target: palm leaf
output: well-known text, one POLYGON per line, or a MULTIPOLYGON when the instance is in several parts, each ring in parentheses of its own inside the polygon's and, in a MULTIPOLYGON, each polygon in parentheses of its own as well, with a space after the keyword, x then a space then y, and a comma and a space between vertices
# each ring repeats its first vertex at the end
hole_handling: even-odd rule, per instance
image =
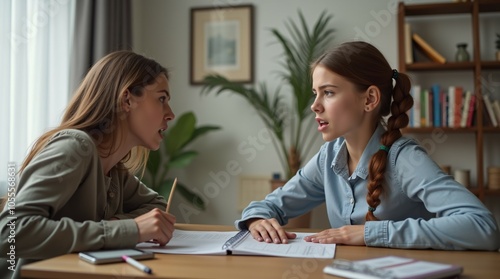
POLYGON ((199 137, 211 131, 219 130, 221 128, 218 126, 210 126, 209 125, 205 126, 199 127, 195 129, 192 135, 192 138, 185 144, 189 144, 190 143, 199 137))
POLYGON ((171 140, 165 140, 165 145, 167 154, 171 156, 176 153, 190 141, 195 130, 196 119, 192 111, 184 114, 176 121, 176 125, 170 128, 167 133, 166 138, 171 140))
POLYGON ((192 161, 198 154, 198 152, 194 151, 181 151, 183 152, 179 153, 174 156, 170 157, 169 163, 168 161, 165 167, 170 168, 183 168, 189 165, 192 161))

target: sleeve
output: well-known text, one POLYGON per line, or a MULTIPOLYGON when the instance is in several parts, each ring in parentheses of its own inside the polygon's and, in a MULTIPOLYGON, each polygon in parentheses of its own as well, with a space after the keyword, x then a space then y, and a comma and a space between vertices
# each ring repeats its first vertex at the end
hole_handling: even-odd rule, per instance
POLYGON ((391 221, 367 222, 365 226, 365 240, 368 246, 378 246, 398 248, 404 248, 458 250, 470 249, 477 250, 497 250, 499 246, 499 230, 493 215, 474 194, 454 180, 452 176, 443 173, 437 165, 426 153, 423 148, 415 144, 409 144, 400 149, 399 153, 390 158, 393 169, 391 178, 400 186, 400 190, 411 200, 423 203, 428 211, 435 214, 435 218, 427 220, 419 218, 410 218, 400 221, 391 221))
POLYGON ((116 214, 115 217, 119 219, 132 219, 137 217, 150 211, 155 208, 157 208, 164 211, 166 208, 166 200, 156 192, 148 187, 144 184, 136 177, 132 175, 127 172, 123 186, 123 198, 124 196, 123 205, 123 209, 124 213, 116 214))
POLYGON ((321 204, 325 200, 321 169, 323 169, 324 161, 324 152, 325 146, 323 146, 317 154, 282 187, 278 188, 266 196, 264 200, 251 202, 242 212, 242 218, 234 222, 237 229, 247 229, 245 223, 248 220, 254 218, 263 218, 267 219, 274 218, 282 225, 287 224, 289 219, 299 216, 311 210, 315 207, 321 204))
MULTIPOLYGON (((65 133, 53 138, 41 152, 34 157, 21 175, 15 200, 15 207, 11 209, 13 214, 7 207, 0 215, 0 228, 1 240, 0 253, 5 255, 8 249, 14 244, 17 258, 42 259, 67 253, 105 248, 116 248, 133 247, 137 244, 138 230, 134 220, 102 221, 98 218, 76 221, 72 218, 62 217, 56 217, 59 211, 79 189, 79 186, 86 178, 94 158, 95 146, 88 136, 65 133)), ((89 206, 84 209, 75 207, 75 214, 84 214, 95 217, 96 198, 89 195, 81 197, 88 200, 89 206), (83 210, 88 212, 77 212, 83 210)))

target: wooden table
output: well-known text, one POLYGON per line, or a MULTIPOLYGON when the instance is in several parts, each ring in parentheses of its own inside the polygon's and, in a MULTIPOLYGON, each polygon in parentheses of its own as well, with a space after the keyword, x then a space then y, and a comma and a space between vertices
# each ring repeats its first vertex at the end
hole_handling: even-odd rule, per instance
MULTIPOLYGON (((77 254, 69 254, 26 265, 22 269, 22 278, 105 278, 109 279, 124 278, 245 278, 281 278, 285 279, 298 278, 336 278, 322 272, 323 267, 333 260, 327 259, 285 258, 277 257, 245 256, 224 256, 178 255, 156 254, 156 259, 140 261, 154 270, 152 275, 146 274, 125 263, 94 265, 79 260, 77 254)), ((462 265, 465 271, 460 278, 500 278, 500 253, 496 252, 415 250, 393 249, 337 245, 335 259, 341 259, 356 260, 391 255, 407 257, 423 260, 462 265)), ((177 224, 177 229, 192 230, 215 230, 219 231, 236 230, 230 226, 177 224)))

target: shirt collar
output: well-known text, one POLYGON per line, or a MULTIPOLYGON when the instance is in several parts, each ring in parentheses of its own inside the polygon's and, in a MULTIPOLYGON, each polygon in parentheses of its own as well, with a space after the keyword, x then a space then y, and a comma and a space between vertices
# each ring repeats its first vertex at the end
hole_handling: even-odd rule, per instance
MULTIPOLYGON (((351 176, 351 178, 359 177, 365 180, 368 176, 369 171, 368 170, 369 162, 373 154, 379 150, 380 144, 380 138, 382 134, 387 130, 383 127, 380 123, 371 137, 368 143, 363 152, 359 162, 354 172, 351 176)), ((343 176, 347 181, 348 177, 347 150, 345 139, 343 139, 341 144, 336 149, 336 154, 332 162, 331 166, 334 172, 338 175, 343 176)))

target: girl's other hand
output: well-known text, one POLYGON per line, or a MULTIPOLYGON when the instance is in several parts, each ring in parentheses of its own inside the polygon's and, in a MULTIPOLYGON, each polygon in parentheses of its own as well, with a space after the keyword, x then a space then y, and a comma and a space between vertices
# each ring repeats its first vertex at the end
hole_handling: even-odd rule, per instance
POLYGON ((348 225, 340 228, 334 228, 325 230, 316 234, 305 237, 305 241, 317 243, 327 244, 331 244, 336 243, 336 244, 357 245, 366 245, 364 238, 364 225, 348 225))

